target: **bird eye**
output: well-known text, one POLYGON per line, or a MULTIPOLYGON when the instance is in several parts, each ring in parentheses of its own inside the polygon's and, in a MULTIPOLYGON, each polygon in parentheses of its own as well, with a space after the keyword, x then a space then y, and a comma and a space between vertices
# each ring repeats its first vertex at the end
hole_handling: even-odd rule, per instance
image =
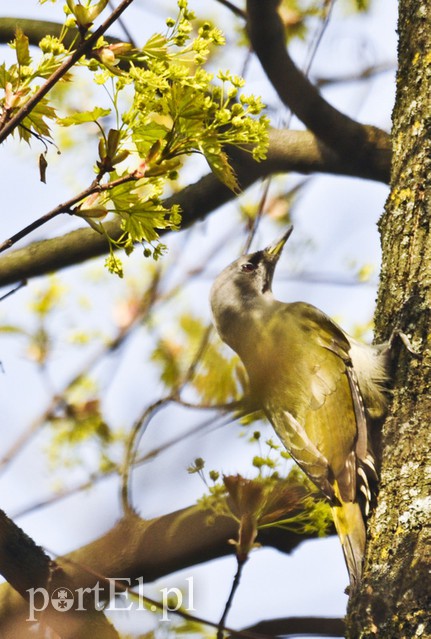
POLYGON ((248 273, 253 271, 256 270, 257 266, 254 264, 250 262, 247 262, 241 265, 241 271, 248 273))

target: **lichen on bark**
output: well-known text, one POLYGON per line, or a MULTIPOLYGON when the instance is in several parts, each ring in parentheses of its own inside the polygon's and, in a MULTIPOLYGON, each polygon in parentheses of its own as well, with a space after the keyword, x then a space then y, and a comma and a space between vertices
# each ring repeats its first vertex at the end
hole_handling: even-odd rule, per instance
POLYGON ((388 337, 392 331, 397 329, 407 333, 419 355, 413 356, 397 342, 394 355, 394 384, 389 415, 382 429, 380 450, 381 464, 378 504, 369 522, 367 555, 362 589, 350 599, 348 621, 348 637, 358 639, 406 639, 431 637, 431 468, 430 464, 431 434, 431 248, 430 225, 431 203, 431 12, 430 3, 400 0, 397 93, 393 116, 393 158, 390 193, 380 224, 382 248, 382 269, 376 316, 376 332, 378 337, 388 337))

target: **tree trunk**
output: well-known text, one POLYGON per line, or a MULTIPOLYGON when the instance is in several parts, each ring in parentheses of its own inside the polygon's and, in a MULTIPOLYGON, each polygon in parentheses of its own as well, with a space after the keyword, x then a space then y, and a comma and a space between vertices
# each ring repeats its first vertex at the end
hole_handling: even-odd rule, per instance
POLYGON ((362 587, 350 600, 348 620, 348 638, 406 639, 431 637, 431 474, 430 461, 431 439, 431 247, 430 228, 431 194, 431 5, 428 0, 400 0, 399 29, 399 65, 396 102, 393 115, 393 160, 390 195, 380 225, 382 245, 382 271, 376 318, 377 335, 388 337, 393 329, 399 329, 409 335, 419 355, 413 356, 396 340, 394 363, 394 389, 389 416, 382 429, 380 447, 381 462, 380 489, 377 506, 369 523, 367 556, 362 587))

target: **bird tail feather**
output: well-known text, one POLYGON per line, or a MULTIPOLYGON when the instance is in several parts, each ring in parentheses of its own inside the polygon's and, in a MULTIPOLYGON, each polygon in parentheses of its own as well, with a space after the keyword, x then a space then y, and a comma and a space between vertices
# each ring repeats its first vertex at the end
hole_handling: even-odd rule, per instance
POLYGON ((363 559, 365 550, 366 536, 365 526, 361 509, 357 502, 344 502, 339 499, 339 504, 331 506, 332 513, 336 530, 340 539, 349 575, 350 585, 352 590, 358 587, 361 580, 363 559))

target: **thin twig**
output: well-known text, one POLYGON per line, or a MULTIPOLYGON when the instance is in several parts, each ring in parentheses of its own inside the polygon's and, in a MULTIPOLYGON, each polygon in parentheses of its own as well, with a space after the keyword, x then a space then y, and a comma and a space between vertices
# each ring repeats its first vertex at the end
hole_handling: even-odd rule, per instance
MULTIPOLYGON (((139 443, 154 416, 163 408, 172 403, 187 405, 187 403, 182 401, 180 397, 181 392, 194 376, 198 365, 207 347, 213 328, 210 324, 206 329, 203 335, 198 348, 192 361, 188 367, 180 381, 170 394, 166 395, 148 406, 140 417, 135 423, 129 436, 122 473, 121 494, 121 499, 123 510, 126 515, 133 512, 130 479, 130 470, 138 464, 136 457, 139 443)), ((235 403, 223 405, 228 407, 239 406, 240 402, 233 402, 235 403)), ((174 443, 183 439, 183 434, 174 439, 174 443)), ((157 455, 161 448, 151 452, 151 456, 157 455)), ((146 455, 144 459, 147 460, 150 455, 146 455)), ((215 410, 217 407, 210 407, 215 410)), ((199 430, 203 427, 199 426, 199 430)))
POLYGON ((194 375, 198 364, 205 351, 212 330, 212 326, 208 326, 202 338, 198 349, 192 361, 181 380, 171 393, 164 397, 160 398, 146 408, 141 416, 135 423, 129 436, 122 473, 121 492, 121 499, 124 515, 131 514, 134 510, 132 505, 132 501, 130 479, 130 470, 136 465, 136 455, 140 440, 145 433, 153 417, 162 409, 179 398, 181 391, 194 375))
MULTIPOLYGON (((141 466, 155 458, 177 444, 203 431, 207 430, 209 426, 213 425, 213 429, 223 427, 233 421, 247 415, 249 411, 244 411, 234 416, 225 413, 232 411, 237 410, 242 406, 242 402, 238 401, 230 404, 212 405, 214 406, 184 404, 191 409, 221 411, 223 415, 218 415, 203 421, 186 432, 178 435, 165 442, 161 445, 152 449, 140 457, 136 458, 133 464, 134 467, 141 466)), ((92 488, 95 484, 105 479, 109 479, 114 475, 121 474, 119 467, 115 466, 108 471, 92 474, 88 480, 74 486, 64 489, 60 492, 34 503, 24 507, 12 515, 14 520, 29 514, 41 508, 48 507, 69 497, 92 488)))
MULTIPOLYGON (((308 77, 311 67, 316 55, 324 34, 328 26, 334 2, 334 0, 329 0, 329 3, 325 1, 324 13, 317 31, 309 48, 308 57, 303 70, 304 76, 308 77)), ((248 253, 263 214, 269 191, 272 181, 272 176, 269 176, 264 183, 263 192, 259 204, 258 210, 254 220, 244 248, 244 253, 248 253)), ((284 124, 285 128, 289 128, 292 119, 293 113, 289 108, 289 116, 284 124)))
POLYGON ((66 205, 61 205, 48 213, 42 216, 28 225, 18 232, 0 244, 0 253, 6 250, 38 228, 45 224, 54 218, 58 215, 66 212, 71 213, 70 209, 66 209, 62 208, 66 205))
MULTIPOLYGON (((126 592, 147 604, 152 611, 160 610, 166 613, 166 602, 156 600, 143 594, 140 588, 136 591, 124 584, 124 579, 117 579, 112 577, 108 577, 97 571, 93 570, 90 566, 78 562, 70 557, 60 556, 49 549, 45 548, 44 551, 57 558, 64 564, 69 564, 76 569, 78 568, 88 575, 96 579, 99 584, 104 582, 109 584, 108 591, 111 592, 113 581, 114 583, 115 592, 126 592)), ((180 608, 176 610, 168 610, 172 613, 188 621, 214 628, 218 628, 218 624, 207 619, 192 614, 180 608)), ((268 635, 253 632, 248 630, 235 630, 227 627, 226 629, 232 637, 236 637, 244 639, 273 639, 268 635)))
POLYGON ((90 35, 63 63, 47 80, 23 106, 4 126, 0 133, 0 143, 4 141, 12 132, 28 115, 31 111, 38 103, 56 84, 76 63, 80 58, 91 50, 93 46, 97 41, 105 32, 120 16, 134 0, 124 0, 121 3, 102 24, 99 28, 90 35))
POLYGON ((5 294, 0 297, 0 302, 5 300, 6 299, 10 296, 14 294, 19 290, 27 285, 27 280, 22 280, 20 283, 11 290, 5 294))
POLYGON ((199 345, 194 356, 192 361, 183 376, 174 392, 174 395, 179 397, 181 392, 187 384, 191 381, 194 376, 196 372, 197 367, 203 356, 208 346, 211 335, 213 331, 213 327, 211 323, 207 327, 204 332, 199 345))
POLYGON ((217 630, 217 639, 224 639, 224 631, 227 630, 225 624, 226 619, 232 605, 234 597, 239 586, 243 568, 248 558, 243 559, 237 558, 237 570, 233 580, 230 592, 227 600, 225 606, 224 610, 219 622, 217 630))
POLYGON ((370 79, 377 75, 392 72, 396 69, 396 63, 387 61, 380 64, 370 65, 366 67, 359 72, 332 77, 329 76, 325 77, 320 76, 315 78, 315 82, 317 86, 322 87, 330 85, 345 83, 359 82, 370 79))
MULTIPOLYGON (((151 460, 167 450, 171 447, 207 429, 212 425, 214 430, 222 427, 249 414, 248 410, 234 416, 227 412, 231 409, 225 407, 228 405, 216 405, 210 408, 215 411, 221 411, 220 415, 211 417, 195 426, 185 433, 181 433, 161 445, 151 450, 143 456, 135 459, 134 464, 136 466, 141 465, 151 460)), ((243 403, 240 402, 234 402, 231 407, 235 408, 243 403)), ((202 408, 197 406, 189 406, 192 408, 202 408)), ((207 407, 202 410, 208 410, 207 407)))
POLYGON ((267 199, 270 186, 272 181, 271 176, 264 181, 263 186, 263 190, 262 195, 260 199, 257 212, 253 221, 253 223, 247 238, 243 251, 244 254, 248 253, 249 250, 261 220, 263 215, 264 209, 267 199))
POLYGON ((306 77, 309 75, 311 67, 315 58, 318 49, 320 45, 324 34, 329 24, 329 21, 331 16, 334 3, 335 0, 324 0, 323 14, 320 21, 320 25, 314 35, 310 48, 308 55, 308 59, 305 64, 303 72, 306 77))
POLYGON ((134 425, 128 440, 126 452, 121 475, 121 500, 124 514, 129 515, 133 513, 132 499, 130 481, 130 473, 131 469, 148 462, 178 443, 208 428, 212 425, 217 429, 253 413, 253 406, 241 400, 231 402, 218 405, 196 405, 185 402, 174 393, 159 399, 147 407, 134 425), (220 414, 198 424, 185 433, 181 433, 159 446, 151 450, 141 457, 137 457, 137 453, 139 442, 146 431, 152 419, 159 411, 170 403, 185 406, 192 409, 218 411, 220 414))
POLYGON ((238 17, 243 18, 245 21, 246 17, 246 12, 238 7, 228 0, 217 0, 218 3, 228 8, 232 13, 238 17))
POLYGON ((136 456, 136 451, 140 440, 144 434, 154 415, 171 402, 173 401, 171 396, 169 395, 159 399, 147 407, 134 425, 128 439, 121 477, 121 488, 120 493, 123 512, 126 516, 135 513, 132 504, 132 498, 130 480, 130 472, 134 464, 136 456))
POLYGON ((73 207, 88 196, 95 193, 107 191, 119 185, 132 181, 136 181, 138 178, 134 172, 115 180, 104 184, 100 184, 98 179, 94 180, 91 185, 78 194, 74 196, 67 201, 61 204, 31 223, 9 238, 0 244, 0 254, 28 235, 36 229, 40 227, 60 214, 67 213, 73 216, 73 207))
POLYGON ((86 364, 65 383, 60 391, 52 398, 49 405, 30 425, 15 441, 9 449, 0 459, 0 472, 4 471, 6 467, 31 440, 39 430, 54 414, 60 404, 64 401, 64 397, 69 390, 92 369, 105 356, 117 350, 132 333, 134 329, 141 325, 149 310, 153 304, 159 279, 159 274, 157 271, 149 288, 146 292, 146 297, 140 309, 127 325, 120 328, 114 338, 102 346, 98 351, 91 355, 86 364))
MULTIPOLYGON (((136 44, 127 26, 122 18, 118 18, 118 23, 121 27, 129 43, 134 47, 136 47, 136 44)), ((112 0, 109 0, 109 5, 111 9, 115 9, 115 6, 112 0)))

